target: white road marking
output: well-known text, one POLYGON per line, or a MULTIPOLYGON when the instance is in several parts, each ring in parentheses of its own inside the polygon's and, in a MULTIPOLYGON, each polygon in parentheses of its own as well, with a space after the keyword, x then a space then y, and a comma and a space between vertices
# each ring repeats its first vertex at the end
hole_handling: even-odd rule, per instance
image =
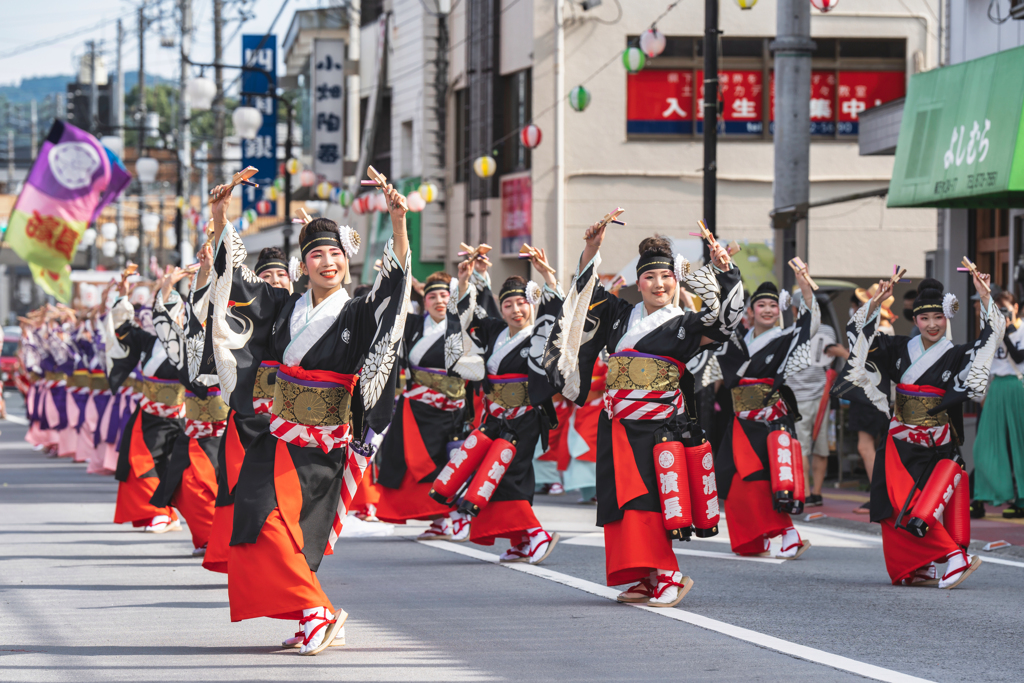
POLYGON ((17 424, 22 425, 27 425, 29 424, 27 419, 19 416, 9 414, 4 420, 17 424))
MULTIPOLYGON (((674 547, 673 552, 678 555, 747 562, 774 564, 783 564, 786 560, 773 558, 740 556, 733 553, 725 553, 674 547)), ((564 544, 597 547, 604 547, 604 537, 602 532, 580 535, 560 541, 564 544)))
POLYGON ((1024 568, 1024 562, 1020 562, 1003 559, 1004 558, 993 557, 986 555, 979 554, 983 563, 990 563, 1016 567, 1024 568))
MULTIPOLYGON (((743 628, 676 608, 671 609, 657 608, 634 604, 629 606, 715 632, 790 656, 876 680, 894 683, 926 683, 928 679, 923 679, 823 651, 743 628)), ((522 563, 499 565, 612 600, 618 595, 618 590, 545 568, 522 563)), ((459 554, 486 562, 497 564, 498 555, 452 543, 433 541, 420 544, 459 554)))

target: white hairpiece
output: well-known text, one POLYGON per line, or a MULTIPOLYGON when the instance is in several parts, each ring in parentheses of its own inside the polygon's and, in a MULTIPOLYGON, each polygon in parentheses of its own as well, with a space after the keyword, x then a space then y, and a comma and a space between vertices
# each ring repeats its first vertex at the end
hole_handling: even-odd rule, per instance
POLYGON ((349 259, 353 258, 358 253, 361 240, 357 231, 347 225, 345 226, 339 226, 340 240, 346 255, 349 259))
POLYGON ((533 305, 537 305, 541 302, 542 296, 542 289, 537 283, 531 280, 527 283, 526 290, 526 298, 529 304, 533 305))
POLYGON ((681 254, 676 253, 674 260, 674 275, 678 281, 682 282, 684 277, 690 273, 690 262, 681 254))
POLYGON ((951 292, 946 292, 943 298, 942 306, 945 317, 950 320, 954 318, 959 309, 959 302, 956 296, 951 292))
POLYGON ((790 307, 793 298, 788 289, 782 289, 779 294, 779 306, 782 311, 790 307))
POLYGON ((459 290, 459 280, 453 277, 449 282, 448 285, 449 292, 451 297, 455 297, 458 296, 459 290))
POLYGON ((288 273, 290 278, 293 282, 297 282, 302 275, 300 267, 302 262, 296 257, 292 256, 289 261, 288 273))

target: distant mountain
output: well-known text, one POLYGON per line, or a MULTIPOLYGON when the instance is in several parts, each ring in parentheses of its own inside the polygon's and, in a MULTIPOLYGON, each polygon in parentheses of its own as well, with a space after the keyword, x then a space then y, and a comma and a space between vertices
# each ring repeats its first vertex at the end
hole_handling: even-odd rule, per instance
MULTIPOLYGON (((66 86, 75 80, 75 75, 64 75, 24 78, 19 85, 0 85, 0 96, 13 103, 26 103, 34 99, 41 102, 46 96, 66 92, 66 86)), ((126 93, 131 91, 138 83, 138 70, 125 72, 125 87, 126 93)), ((162 83, 174 84, 178 81, 147 73, 146 78, 147 87, 162 83)), ((116 74, 111 71, 110 80, 116 79, 116 74)))

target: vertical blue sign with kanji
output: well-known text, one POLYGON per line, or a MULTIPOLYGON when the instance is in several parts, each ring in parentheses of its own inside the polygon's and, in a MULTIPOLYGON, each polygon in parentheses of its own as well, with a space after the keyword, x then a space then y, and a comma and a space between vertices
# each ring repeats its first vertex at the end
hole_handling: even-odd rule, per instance
MULTIPOLYGON (((276 203, 265 196, 277 175, 277 111, 276 100, 271 96, 263 97, 245 96, 245 103, 258 109, 263 116, 263 123, 255 139, 241 141, 242 151, 242 167, 253 166, 259 171, 252 179, 260 187, 243 186, 242 201, 243 211, 252 207, 260 215, 276 215, 276 203)), ((243 64, 249 67, 242 71, 241 92, 276 94, 277 75, 276 35, 242 35, 243 64)))

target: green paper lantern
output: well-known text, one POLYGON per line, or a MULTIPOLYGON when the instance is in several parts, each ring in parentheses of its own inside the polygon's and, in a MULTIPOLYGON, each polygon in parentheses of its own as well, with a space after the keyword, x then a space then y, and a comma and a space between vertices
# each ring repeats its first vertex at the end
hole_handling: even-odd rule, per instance
POLYGON ((279 176, 273 181, 273 187, 279 192, 283 192, 284 188, 284 178, 279 176))
POLYGON ((250 208, 243 212, 243 217, 248 224, 252 224, 257 218, 257 213, 254 209, 250 208))
POLYGON ((636 73, 640 71, 644 68, 646 61, 646 57, 641 49, 637 47, 629 47, 623 52, 622 59, 623 64, 629 73, 636 73))
POLYGON ((351 205, 352 201, 352 197, 351 192, 342 188, 339 193, 337 198, 338 204, 342 207, 347 207, 351 205))
POLYGON ((581 85, 574 88, 570 91, 569 98, 570 105, 575 111, 580 112, 584 111, 589 106, 591 99, 591 93, 583 86, 581 85))

